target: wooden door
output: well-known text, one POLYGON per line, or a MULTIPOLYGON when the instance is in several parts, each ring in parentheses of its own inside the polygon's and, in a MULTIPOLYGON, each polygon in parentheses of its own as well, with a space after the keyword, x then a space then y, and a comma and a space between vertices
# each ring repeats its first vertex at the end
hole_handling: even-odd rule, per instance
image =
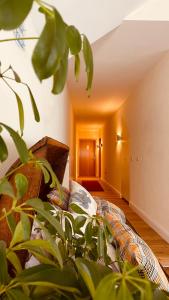
POLYGON ((97 176, 96 175, 96 141, 94 140, 81 139, 80 141, 79 139, 79 176, 84 177, 84 176, 89 177, 97 176))

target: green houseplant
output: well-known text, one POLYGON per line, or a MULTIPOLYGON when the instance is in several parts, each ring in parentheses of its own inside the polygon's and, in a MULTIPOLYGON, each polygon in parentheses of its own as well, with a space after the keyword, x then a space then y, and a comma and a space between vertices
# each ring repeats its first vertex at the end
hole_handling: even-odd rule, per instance
MULTIPOLYGON (((110 226, 105 219, 98 216, 89 217, 83 210, 76 205, 72 205, 72 209, 80 215, 74 219, 70 213, 62 211, 52 212, 53 208, 49 203, 44 203, 39 199, 29 199, 21 205, 20 200, 26 192, 28 187, 27 178, 22 174, 16 174, 15 179, 15 191, 8 180, 11 172, 0 179, 0 194, 10 195, 12 205, 10 211, 3 210, 0 220, 6 219, 12 235, 9 247, 5 245, 4 241, 0 241, 0 299, 39 299, 43 297, 47 299, 125 299, 167 299, 167 294, 157 289, 157 287, 146 279, 139 278, 138 268, 131 266, 126 262, 122 263, 117 257, 120 272, 112 272, 110 266, 112 262, 107 254, 107 242, 112 242, 113 238, 110 226), (40 264, 25 270, 21 264, 18 251, 26 250, 38 260, 40 264), (31 232, 31 218, 36 221, 44 235, 45 239, 30 240, 31 232), (20 221, 16 223, 14 216, 16 212, 20 215, 20 221), (87 223, 85 231, 83 233, 82 226, 87 223), (32 211, 37 212, 32 215, 32 211)), ((69 52, 75 57, 75 75, 78 80, 80 68, 79 52, 83 52, 87 75, 87 92, 91 89, 93 74, 93 61, 91 48, 86 36, 80 34, 74 26, 68 26, 55 8, 40 0, 0 0, 0 29, 11 30, 18 27, 24 20, 29 13, 34 2, 38 5, 40 13, 44 14, 45 24, 40 37, 28 37, 24 39, 38 39, 32 57, 32 62, 36 74, 41 81, 52 76, 53 80, 52 93, 59 94, 63 89, 66 81, 68 58, 69 52)), ((24 128, 24 110, 20 96, 12 89, 17 102, 19 115, 20 134, 4 123, 0 123, 0 131, 7 130, 11 136, 16 146, 22 164, 33 163, 42 169, 46 182, 52 187, 56 186, 60 189, 58 181, 48 162, 44 160, 35 158, 28 150, 22 136, 24 128)), ((23 83, 16 71, 10 66, 14 76, 10 77, 5 73, 9 70, 0 73, 1 80, 11 88, 5 79, 14 80, 19 84, 24 84, 29 92, 34 115, 36 121, 40 120, 37 106, 30 88, 27 84, 23 83)), ((8 154, 6 143, 0 134, 0 162, 6 161, 8 154)), ((7 39, 0 42, 6 42, 11 40, 7 39)))

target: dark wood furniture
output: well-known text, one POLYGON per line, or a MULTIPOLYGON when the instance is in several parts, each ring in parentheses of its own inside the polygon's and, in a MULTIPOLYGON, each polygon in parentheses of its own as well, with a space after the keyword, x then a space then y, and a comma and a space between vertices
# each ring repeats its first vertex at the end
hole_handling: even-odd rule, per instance
MULTIPOLYGON (((53 139, 48 137, 44 137, 43 139, 38 142, 33 146, 30 149, 35 156, 47 159, 51 165, 60 183, 62 183, 63 178, 67 161, 69 151, 69 147, 53 139)), ((14 182, 14 178, 17 173, 22 173, 27 177, 29 184, 28 190, 22 200, 21 198, 21 203, 22 203, 31 198, 41 197, 40 198, 45 201, 47 199, 46 196, 49 191, 49 185, 45 185, 42 172, 39 168, 32 164, 26 165, 21 167, 9 177, 9 180, 15 188, 14 182)), ((4 240, 8 246, 10 242, 11 238, 11 233, 8 227, 7 223, 4 218, 0 223, 0 240, 4 240)), ((4 206, 7 212, 11 207, 12 202, 10 197, 5 195, 0 196, 0 218, 3 214, 4 206)), ((20 161, 18 159, 7 172, 7 173, 14 169, 20 165, 20 161)), ((19 216, 16 215, 16 220, 19 221, 19 216)))

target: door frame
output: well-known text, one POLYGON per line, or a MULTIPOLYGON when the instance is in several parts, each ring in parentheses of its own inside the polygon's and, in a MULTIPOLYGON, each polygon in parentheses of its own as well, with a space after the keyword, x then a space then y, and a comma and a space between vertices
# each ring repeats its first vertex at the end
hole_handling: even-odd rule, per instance
POLYGON ((101 170, 102 164, 101 166, 102 160, 102 140, 103 139, 99 138, 98 153, 99 151, 98 156, 98 170, 99 178, 101 178, 101 172, 102 168, 101 170))

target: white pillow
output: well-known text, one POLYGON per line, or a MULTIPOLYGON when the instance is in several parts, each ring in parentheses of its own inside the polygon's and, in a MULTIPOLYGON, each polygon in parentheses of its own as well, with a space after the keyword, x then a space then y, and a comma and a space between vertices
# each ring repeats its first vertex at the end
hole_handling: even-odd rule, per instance
POLYGON ((70 184, 70 192, 69 205, 68 209, 72 212, 72 210, 70 206, 72 203, 76 204, 81 208, 90 216, 96 215, 97 209, 97 204, 96 202, 89 192, 82 186, 78 183, 74 181, 71 181, 70 184))

